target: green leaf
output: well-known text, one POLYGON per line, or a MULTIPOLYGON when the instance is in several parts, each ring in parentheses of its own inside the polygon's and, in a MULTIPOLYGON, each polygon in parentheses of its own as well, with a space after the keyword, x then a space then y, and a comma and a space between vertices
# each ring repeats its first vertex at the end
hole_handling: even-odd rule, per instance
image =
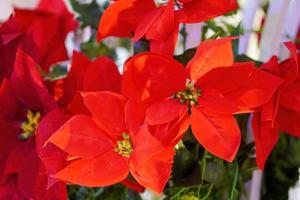
POLYGON ((81 44, 81 51, 86 54, 90 59, 95 58, 101 56, 108 56, 113 58, 116 56, 114 51, 115 50, 111 49, 103 43, 97 43, 94 39, 90 39, 88 42, 84 43, 81 44))
POLYGON ((69 0, 74 11, 78 13, 79 15, 78 20, 81 21, 81 27, 83 28, 87 26, 91 26, 93 29, 97 29, 99 20, 101 16, 103 11, 99 6, 96 1, 97 0, 93 0, 90 4, 82 4, 80 3, 76 0, 69 0))
POLYGON ((197 48, 194 48, 186 50, 183 54, 175 56, 174 57, 175 59, 185 66, 186 66, 189 61, 193 58, 197 50, 197 48))

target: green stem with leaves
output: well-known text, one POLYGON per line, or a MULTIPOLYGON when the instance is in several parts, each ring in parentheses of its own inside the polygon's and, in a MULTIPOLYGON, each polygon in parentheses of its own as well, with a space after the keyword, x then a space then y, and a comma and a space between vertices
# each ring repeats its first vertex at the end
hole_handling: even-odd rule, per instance
POLYGON ((236 165, 235 173, 232 187, 230 195, 230 200, 234 200, 234 196, 236 189, 237 182, 239 177, 239 167, 238 163, 234 164, 236 165))
MULTIPOLYGON (((201 171, 201 175, 200 186, 204 185, 203 184, 204 176, 205 176, 206 166, 206 161, 208 152, 205 150, 202 158, 200 164, 201 171)), ((198 187, 198 199, 200 199, 201 195, 201 187, 198 187)))

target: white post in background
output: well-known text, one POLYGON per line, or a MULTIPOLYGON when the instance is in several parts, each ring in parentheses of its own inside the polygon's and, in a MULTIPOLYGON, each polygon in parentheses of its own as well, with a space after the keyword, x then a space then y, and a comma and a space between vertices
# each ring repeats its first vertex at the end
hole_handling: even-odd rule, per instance
MULTIPOLYGON (((239 54, 247 54, 250 46, 248 45, 254 45, 253 42, 256 43, 256 41, 251 41, 250 38, 254 28, 255 18, 257 18, 257 14, 259 9, 261 9, 261 6, 262 0, 249 0, 246 2, 244 2, 244 6, 242 8, 242 18, 241 25, 244 30, 244 34, 240 37, 239 44, 239 54)), ((245 183, 245 187, 248 192, 249 196, 243 196, 242 195, 241 200, 258 200, 260 199, 260 195, 262 179, 262 172, 257 170, 255 170, 252 175, 252 176, 251 180, 245 183)), ((252 142, 253 140, 251 124, 251 116, 248 122, 248 134, 247 138, 248 142, 252 142)), ((258 28, 260 26, 261 20, 259 20, 258 24, 258 28)), ((257 37, 253 38, 257 40, 257 37)), ((256 51, 253 48, 252 51, 256 51)), ((255 52, 254 52, 250 54, 255 54, 255 52)))
POLYGON ((265 62, 266 61, 273 55, 278 55, 283 31, 284 29, 284 24, 288 11, 289 5, 291 1, 292 0, 272 0, 270 3, 265 23, 264 28, 262 35, 260 46, 261 49, 260 60, 265 62))
POLYGON ((33 8, 38 4, 39 0, 0 0, 0 21, 5 21, 10 16, 13 11, 13 7, 28 8, 33 8))
POLYGON ((4 21, 9 17, 12 12, 12 3, 10 1, 6 0, 0 0, 0 22, 3 21, 4 21))
MULTIPOLYGON (((266 18, 265 19, 264 30, 262 34, 260 46, 260 60, 266 62, 272 55, 276 55, 279 53, 279 49, 281 40, 281 36, 283 31, 284 21, 286 17, 288 8, 289 6, 290 0, 272 0, 270 3, 266 18)), ((259 170, 255 170, 252 175, 250 195, 250 200, 259 200, 261 197, 260 192, 261 194, 261 187, 263 175, 263 172, 259 170)))
POLYGON ((247 53, 248 48, 249 44, 250 35, 253 30, 253 26, 256 15, 259 8, 263 0, 248 0, 245 5, 242 9, 242 19, 241 24, 244 31, 244 35, 240 37, 239 44, 239 54, 243 54, 247 53))
MULTIPOLYGON (((291 0, 291 2, 289 6, 286 18, 284 24, 283 34, 281 40, 281 44, 286 41, 294 41, 296 38, 297 34, 300 24, 300 13, 299 8, 300 10, 300 0, 291 0)), ((289 52, 286 48, 281 45, 279 55, 281 59, 285 59, 289 57, 290 56, 289 52)))
POLYGON ((187 34, 185 47, 188 49, 196 47, 200 44, 201 40, 202 30, 202 23, 194 23, 192 24, 186 24, 186 32, 187 34))
POLYGON ((300 167, 298 171, 299 177, 299 178, 294 187, 289 189, 288 195, 288 199, 291 200, 299 200, 300 198, 300 167))

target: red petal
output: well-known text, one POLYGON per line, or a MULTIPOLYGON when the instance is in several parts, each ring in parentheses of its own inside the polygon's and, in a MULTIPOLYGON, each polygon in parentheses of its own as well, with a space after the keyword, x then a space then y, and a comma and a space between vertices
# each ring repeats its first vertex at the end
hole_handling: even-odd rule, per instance
POLYGON ((127 178, 127 180, 126 178, 123 182, 122 180, 122 184, 131 189, 139 193, 143 193, 145 190, 145 188, 135 181, 133 181, 127 178))
POLYGON ((126 132, 125 117, 125 98, 121 95, 115 93, 109 92, 82 92, 81 95, 83 97, 84 103, 92 115, 93 119, 96 123, 99 128, 105 131, 106 134, 112 138, 115 139, 121 136, 123 132, 126 132))
POLYGON ((121 82, 121 76, 114 61, 109 58, 105 57, 100 57, 93 61, 89 67, 88 67, 84 77, 83 83, 83 87, 84 91, 107 91, 120 92, 121 82))
MULTIPOLYGON (((63 168, 66 164, 66 159, 65 161, 66 153, 62 150, 56 146, 49 142, 45 147, 45 144, 52 135, 62 126, 69 120, 69 116, 64 115, 59 109, 55 109, 46 115, 45 115, 40 122, 36 132, 36 144, 37 152, 40 158, 44 164, 47 171, 48 175, 53 175, 59 170, 63 168)), ((48 176, 48 186, 51 186, 58 181, 48 176)))
POLYGON ((3 199, 11 199, 16 200, 23 199, 23 197, 18 190, 17 185, 17 178, 15 177, 11 177, 10 179, 9 177, 7 181, 6 179, 6 184, 2 185, 0 188, 0 197, 3 199))
POLYGON ((0 107, 0 118, 8 120, 14 120, 19 118, 20 113, 22 113, 23 107, 22 103, 18 100, 15 93, 12 89, 10 82, 6 79, 3 79, 2 83, 0 85, 0 105, 6 105, 0 107))
POLYGON ((188 107, 184 104, 179 103, 179 101, 174 99, 165 99, 165 100, 157 102, 153 104, 148 108, 146 113, 145 124, 148 125, 155 125, 167 123, 172 121, 177 118, 181 118, 187 113, 188 107))
POLYGON ((128 175, 129 170, 128 163, 128 159, 112 151, 108 152, 95 160, 94 159, 92 170, 96 177, 99 177, 100 180, 103 179, 103 183, 106 180, 112 183, 116 183, 124 180, 128 175))
POLYGON ((186 114, 172 121, 165 124, 155 125, 147 127, 149 128, 152 135, 156 138, 165 146, 174 146, 181 140, 184 135, 184 134, 189 127, 190 125, 190 119, 189 121, 190 116, 186 113, 186 114))
POLYGON ((55 101, 52 97, 48 92, 38 71, 35 61, 25 52, 20 48, 19 48, 16 55, 16 59, 14 65, 14 69, 13 73, 11 77, 11 84, 13 89, 17 95, 17 96, 25 105, 34 110, 45 111, 51 110, 56 107, 55 101))
POLYGON ((285 44, 286 46, 289 50, 291 54, 291 58, 286 60, 282 63, 281 62, 280 67, 281 77, 285 80, 284 84, 287 84, 293 82, 297 79, 298 75, 299 67, 299 63, 298 59, 296 45, 291 42, 286 42, 285 44))
MULTIPOLYGON (((150 32, 151 28, 155 22, 159 21, 161 16, 164 9, 162 8, 156 8, 158 9, 153 9, 144 14, 144 18, 140 19, 141 20, 138 24, 136 30, 134 34, 133 40, 136 41, 140 40, 142 38, 149 32, 150 32)), ((151 35, 147 38, 147 39, 151 39, 151 35)), ((156 39, 158 39, 157 37, 156 39)), ((154 37, 155 39, 155 36, 154 37)))
POLYGON ((269 61, 265 63, 262 65, 261 65, 260 69, 267 71, 275 75, 280 76, 280 71, 278 62, 278 58, 276 56, 272 56, 269 61))
POLYGON ((265 165, 265 163, 268 157, 278 140, 279 136, 279 132, 278 128, 272 127, 272 121, 262 121, 261 116, 258 112, 253 115, 252 123, 253 133, 255 141, 256 153, 256 161, 259 168, 259 169, 263 170, 265 165))
POLYGON ((1 24, 0 29, 0 33, 1 43, 4 45, 6 45, 16 39, 21 35, 22 35, 22 30, 21 32, 20 28, 13 17, 14 16, 10 16, 10 18, 8 20, 1 24))
POLYGON ((280 107, 278 111, 278 121, 280 129, 280 130, 288 133, 297 137, 300 137, 300 122, 299 124, 300 118, 300 113, 299 111, 295 111, 281 107, 280 107))
POLYGON ((84 75, 91 63, 88 57, 87 57, 83 54, 79 52, 74 51, 73 54, 71 67, 69 72, 68 73, 67 78, 64 79, 64 95, 60 101, 65 105, 69 103, 76 93, 76 91, 82 91, 83 89, 83 85, 84 75))
POLYGON ((130 133, 135 133, 143 124, 144 126, 145 115, 146 111, 149 106, 148 104, 138 103, 130 100, 128 101, 127 101, 125 109, 125 118, 126 124, 128 128, 130 133))
POLYGON ((69 103, 67 107, 67 111, 68 111, 73 115, 79 114, 83 114, 86 115, 91 116, 91 114, 89 110, 87 108, 84 103, 84 101, 82 97, 78 91, 74 97, 70 103, 69 103))
POLYGON ((76 28, 77 24, 72 14, 70 13, 62 0, 58 0, 54 2, 47 0, 42 0, 36 10, 27 10, 15 9, 15 18, 17 22, 22 28, 23 30, 32 35, 39 52, 39 63, 45 71, 48 71, 50 66, 51 65, 59 61, 67 60, 68 58, 67 52, 65 46, 65 40, 68 33, 76 28))
POLYGON ((212 69, 220 67, 228 67, 232 65, 233 63, 232 40, 235 38, 231 37, 227 37, 227 38, 218 39, 214 40, 208 40, 201 43, 200 44, 194 57, 188 64, 187 67, 188 70, 190 75, 190 79, 195 81, 212 69))
POLYGON ((166 162, 154 160, 149 160, 142 165, 137 171, 133 168, 129 169, 131 173, 139 183, 148 189, 152 190, 153 191, 158 194, 162 193, 166 184, 170 177, 172 168, 172 158, 170 158, 170 161, 166 162))
MULTIPOLYGON (((226 114, 232 114, 241 110, 241 107, 240 109, 239 105, 243 105, 242 102, 238 101, 235 101, 231 99, 226 97, 226 96, 219 92, 214 90, 204 90, 199 98, 198 97, 199 107, 201 107, 203 109, 213 112, 221 113, 226 114)), ((248 111, 247 109, 243 109, 243 111, 248 111)))
POLYGON ((109 91, 120 92, 121 82, 121 76, 114 62, 110 58, 104 57, 97 58, 96 60, 92 61, 82 53, 74 51, 73 55, 71 68, 68 74, 67 78, 64 79, 64 95, 61 101, 64 105, 68 104, 74 96, 78 91, 109 91))
POLYGON ((10 153, 14 148, 17 144, 18 140, 18 135, 20 132, 19 124, 15 122, 6 120, 0 119, 0 127, 2 134, 0 134, 0 177, 2 177, 3 176, 4 168, 6 168, 6 164, 5 160, 7 160, 9 156, 10 158, 10 153))
MULTIPOLYGON (((98 26, 97 40, 99 41, 108 36, 127 37, 131 37, 136 30, 138 25, 143 19, 145 17, 145 13, 151 12, 151 10, 156 9, 155 5, 152 0, 142 0, 144 1, 136 0, 120 0, 122 1, 117 1, 110 5, 105 11, 102 16, 98 26)), ((149 19, 147 23, 151 23, 151 19, 149 19)), ((148 24, 143 24, 146 26, 148 24)))
POLYGON ((194 23, 206 21, 210 19, 227 13, 237 9, 238 5, 236 0, 217 0, 219 1, 211 0, 184 0, 183 9, 179 9, 176 13, 176 17, 178 18, 180 22, 185 23, 194 23))
MULTIPOLYGON (((223 105, 232 105, 236 108, 236 112, 248 112, 252 109, 268 102, 274 94, 283 80, 269 73, 267 73, 256 68, 250 63, 238 64, 238 63, 231 67, 221 68, 212 70, 206 74, 198 80, 197 85, 204 93, 213 94, 219 95, 226 100, 223 105)), ((217 108, 221 108, 222 100, 219 105, 215 107, 217 108)), ((225 112, 221 110, 219 111, 215 109, 214 112, 225 112)), ((201 96, 199 100, 201 106, 201 96)))
POLYGON ((62 199, 66 199, 67 197, 67 191, 66 184, 62 182, 58 183, 57 183, 53 186, 48 189, 44 195, 46 195, 42 198, 45 200, 52 200, 56 198, 62 199))
POLYGON ((278 99, 279 101, 279 94, 281 93, 276 93, 272 99, 268 102, 267 103, 260 107, 261 111, 259 111, 261 115, 261 121, 271 121, 273 126, 275 121, 277 117, 278 107, 279 109, 279 104, 278 99))
POLYGON ((72 155, 81 157, 86 159, 93 158, 108 151, 112 151, 113 145, 109 138, 97 127, 90 117, 83 115, 76 115, 68 121, 50 137, 48 141, 54 144, 68 153, 72 155))
POLYGON ((149 30, 148 30, 146 34, 146 38, 150 40, 150 39, 164 41, 173 31, 175 35, 177 31, 178 33, 178 25, 177 27, 174 18, 174 8, 175 4, 174 1, 169 1, 168 5, 165 6, 160 8, 155 8, 159 10, 161 9, 160 15, 151 26, 149 30))
POLYGON ((55 177, 62 180, 75 184, 91 187, 99 187, 111 185, 120 182, 125 179, 128 175, 128 165, 126 160, 121 156, 112 151, 110 151, 92 160, 87 160, 79 159, 72 162, 65 168, 56 174, 55 177))
POLYGON ((138 167, 142 166, 144 161, 145 162, 148 158, 149 159, 158 152, 162 150, 163 148, 162 143, 161 143, 154 137, 151 134, 146 126, 143 126, 131 139, 133 143, 133 148, 134 150, 130 158, 130 162, 137 167, 138 164, 138 167))
POLYGON ((9 20, 3 23, 0 28, 0 52, 1 52, 0 56, 1 64, 0 79, 0 83, 3 76, 7 77, 5 78, 10 78, 10 76, 13 70, 13 65, 15 60, 16 54, 17 49, 21 46, 25 52, 35 58, 37 57, 37 53, 35 48, 35 44, 30 36, 23 33, 13 17, 11 16, 9 20))
POLYGON ((175 49, 178 37, 178 33, 179 26, 178 24, 174 24, 173 27, 173 31, 171 32, 164 38, 156 40, 154 39, 150 40, 150 48, 151 52, 156 53, 167 56, 173 56, 174 50, 175 49))
POLYGON ((171 173, 172 163, 174 152, 173 148, 169 147, 163 147, 161 143, 157 139, 152 136, 146 127, 143 127, 137 134, 134 141, 134 149, 133 153, 130 158, 130 172, 139 183, 145 187, 158 193, 162 192, 165 185, 169 178, 171 173))
POLYGON ((125 64, 123 79, 122 88, 124 94, 131 99, 138 101, 148 101, 159 100, 172 95, 181 90, 185 89, 186 73, 184 68, 181 64, 176 61, 172 59, 168 59, 160 55, 148 53, 144 53, 133 57, 125 64))
POLYGON ((206 113, 199 109, 195 107, 192 108, 191 122, 192 130, 196 138, 201 145, 203 145, 206 150, 211 153, 218 157, 230 162, 234 159, 239 147, 241 138, 241 134, 239 128, 233 116, 229 115, 215 115, 211 113, 206 113))
POLYGON ((292 59, 293 59, 298 67, 299 64, 297 50, 297 49, 296 45, 292 42, 286 42, 283 44, 287 47, 291 54, 292 59))
POLYGON ((287 85, 284 87, 282 87, 282 89, 280 92, 280 105, 288 109, 300 111, 300 83, 294 83, 287 85))
MULTIPOLYGON (((17 174, 18 174, 18 184, 22 194, 23 196, 29 198, 27 197, 37 198, 35 189, 36 185, 36 184, 40 184, 40 190, 44 190, 42 191, 45 192, 47 185, 47 180, 46 173, 44 176, 40 175, 41 171, 40 166, 41 168, 41 163, 36 154, 36 152, 34 148, 31 151, 27 152, 26 159, 27 160, 24 159, 22 163, 19 163, 20 167, 20 168, 17 174)), ((22 151, 18 153, 22 154, 22 151)))
POLYGON ((32 151, 29 153, 27 153, 26 158, 22 163, 22 166, 18 174, 18 184, 19 189, 22 193, 26 199, 43 199, 47 200, 56 199, 63 199, 67 198, 66 188, 65 184, 61 182, 56 184, 49 188, 47 186, 47 175, 43 166, 40 160, 37 156, 36 151, 32 151))

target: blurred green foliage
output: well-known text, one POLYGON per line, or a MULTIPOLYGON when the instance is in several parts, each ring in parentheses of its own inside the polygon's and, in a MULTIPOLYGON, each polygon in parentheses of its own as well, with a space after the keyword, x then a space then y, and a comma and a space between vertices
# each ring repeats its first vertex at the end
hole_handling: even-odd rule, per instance
POLYGON ((84 4, 80 3, 76 0, 69 0, 73 9, 78 15, 77 20, 81 22, 81 28, 83 28, 87 26, 91 26, 92 28, 96 30, 98 26, 98 23, 104 9, 99 6, 96 1, 97 0, 91 0, 93 1, 89 4, 84 4))
POLYGON ((81 44, 81 51, 90 58, 95 58, 101 56, 108 56, 112 58, 116 58, 114 57, 116 56, 114 50, 110 48, 106 45, 103 43, 98 43, 94 40, 96 39, 91 38, 90 40, 86 42, 81 44))
POLYGON ((110 187, 96 188, 90 188, 77 186, 73 185, 69 185, 68 188, 69 199, 72 200, 141 200, 140 195, 135 192, 131 190, 120 184, 118 184, 110 187))
POLYGON ((264 184, 263 183, 262 199, 267 200, 288 200, 288 189, 293 186, 299 177, 298 170, 300 163, 300 140, 292 136, 285 134, 281 134, 278 142, 275 148, 271 154, 267 162, 265 169, 264 184))

